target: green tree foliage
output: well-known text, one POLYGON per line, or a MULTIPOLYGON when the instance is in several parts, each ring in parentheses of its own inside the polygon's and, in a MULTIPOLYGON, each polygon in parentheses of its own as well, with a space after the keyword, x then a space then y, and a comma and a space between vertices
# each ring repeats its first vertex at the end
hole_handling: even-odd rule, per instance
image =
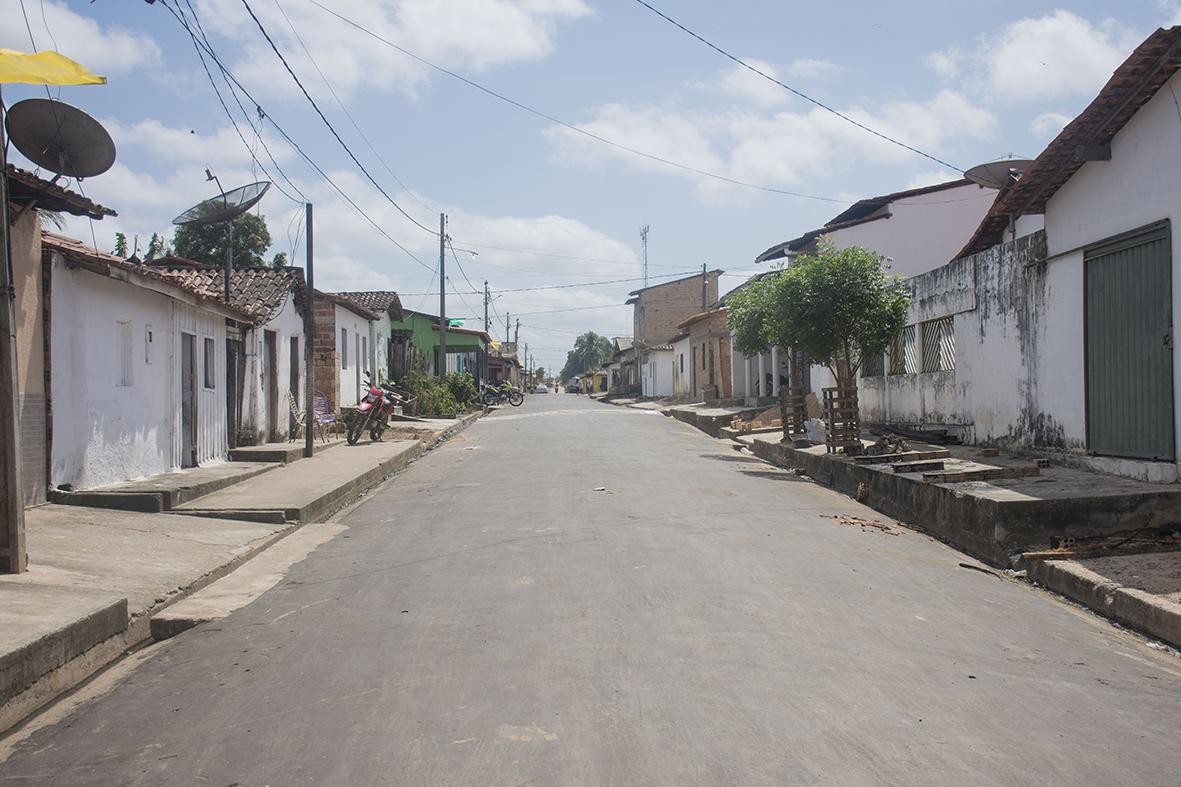
POLYGON ((169 255, 172 253, 166 237, 153 233, 150 239, 144 258, 146 260, 150 260, 169 255))
POLYGON ((545 381, 547 372, 544 367, 538 366, 534 371, 534 379, 538 381, 545 381))
POLYGON ((128 242, 125 233, 121 232, 116 232, 115 237, 115 244, 113 252, 115 255, 125 259, 129 256, 129 251, 128 242))
POLYGON ((587 332, 577 337, 572 350, 567 353, 567 359, 560 375, 563 381, 600 367, 611 358, 614 353, 614 346, 610 340, 591 332, 587 332))
POLYGON ((278 252, 273 256, 271 263, 271 268, 280 269, 288 267, 288 255, 284 252, 278 252))
POLYGON ((838 251, 829 241, 823 239, 816 254, 798 257, 791 266, 753 281, 729 299, 729 324, 735 335, 734 346, 746 355, 762 352, 772 345, 795 348, 807 354, 814 362, 827 366, 842 385, 855 387, 856 372, 864 358, 884 352, 906 323, 909 304, 909 291, 902 278, 889 276, 884 269, 884 257, 868 249, 854 247, 838 251))
MULTIPOLYGON (((174 239, 175 253, 182 257, 212 265, 221 266, 225 260, 228 224, 223 222, 216 224, 196 226, 191 225, 178 227, 174 239)), ((271 236, 262 217, 252 213, 246 213, 233 220, 233 264, 235 268, 265 265, 264 254, 271 245, 271 236)))

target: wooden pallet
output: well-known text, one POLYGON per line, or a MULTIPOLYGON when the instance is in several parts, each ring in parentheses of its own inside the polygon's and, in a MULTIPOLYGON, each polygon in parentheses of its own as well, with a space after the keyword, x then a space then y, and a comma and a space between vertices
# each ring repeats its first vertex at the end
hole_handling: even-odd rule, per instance
POLYGON ((1040 475, 1040 468, 1035 465, 1022 465, 1020 466, 1002 467, 939 473, 924 473, 923 481, 929 483, 948 483, 970 481, 980 481, 1037 476, 1040 475))
POLYGON ((936 449, 928 451, 910 451, 893 454, 864 455, 852 457, 852 461, 861 465, 884 464, 894 464, 900 462, 933 460, 940 459, 947 459, 951 457, 950 451, 946 449, 936 449))
POLYGON ((822 389, 824 409, 826 452, 831 453, 843 452, 850 455, 861 453, 862 446, 857 393, 856 388, 843 388, 833 387, 822 389))

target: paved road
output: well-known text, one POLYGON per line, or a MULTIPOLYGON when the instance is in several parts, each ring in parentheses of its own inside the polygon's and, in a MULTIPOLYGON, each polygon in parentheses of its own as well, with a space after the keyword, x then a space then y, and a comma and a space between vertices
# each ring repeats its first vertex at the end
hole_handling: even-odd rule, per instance
POLYGON ((0 784, 209 784, 213 785, 658 784, 1177 784, 1181 779, 1181 662, 1029 586, 957 567, 963 556, 916 533, 893 534, 841 524, 829 514, 875 515, 846 498, 738 455, 728 447, 668 418, 555 394, 485 419, 411 468, 346 519, 348 529, 293 568, 282 583, 220 624, 196 628, 163 645, 118 687, 27 739, 0 769, 0 784))

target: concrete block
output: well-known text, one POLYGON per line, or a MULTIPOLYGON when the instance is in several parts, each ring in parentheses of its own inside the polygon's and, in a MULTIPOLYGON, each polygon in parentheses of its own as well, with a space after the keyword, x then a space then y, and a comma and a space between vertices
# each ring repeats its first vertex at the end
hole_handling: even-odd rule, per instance
POLYGON ((1105 616, 1112 617, 1119 585, 1071 560, 1043 560, 1032 562, 1028 570, 1030 579, 1081 604, 1105 616))
POLYGON ((935 472, 944 470, 944 462, 939 460, 929 461, 899 462, 891 463, 892 468, 894 473, 935 472))

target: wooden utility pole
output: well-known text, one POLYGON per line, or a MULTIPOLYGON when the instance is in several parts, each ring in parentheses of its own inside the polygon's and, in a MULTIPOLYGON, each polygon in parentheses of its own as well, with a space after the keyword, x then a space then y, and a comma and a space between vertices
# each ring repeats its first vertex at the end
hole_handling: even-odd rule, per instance
POLYGON ((21 573, 27 569, 27 559, 22 485, 19 464, 21 457, 19 446, 20 434, 18 415, 15 304, 15 291, 12 276, 8 183, 3 124, 0 122, 0 207, 3 211, 0 221, 0 342, 0 446, 2 469, 0 484, 0 530, 5 536, 0 542, 0 573, 21 573))
POLYGON ((314 309, 315 297, 314 278, 313 207, 312 203, 307 203, 305 216, 306 244, 306 265, 305 334, 305 444, 303 454, 305 458, 312 457, 314 453, 314 436, 315 414, 314 410, 315 368, 315 318, 314 309))
POLYGON ((707 273, 707 264, 703 262, 702 267, 702 311, 706 310, 708 306, 707 301, 707 284, 708 280, 707 273))
POLYGON ((444 379, 447 373, 446 352, 446 338, 447 324, 445 298, 445 284, 446 280, 445 267, 446 215, 441 213, 440 218, 439 244, 439 349, 437 365, 438 365, 437 373, 440 380, 444 379))
POLYGON ((489 316, 490 293, 488 281, 484 280, 484 329, 486 333, 490 331, 489 316))
POLYGON ((518 317, 515 324, 514 335, 514 344, 518 343, 519 339, 519 332, 520 322, 518 317))

